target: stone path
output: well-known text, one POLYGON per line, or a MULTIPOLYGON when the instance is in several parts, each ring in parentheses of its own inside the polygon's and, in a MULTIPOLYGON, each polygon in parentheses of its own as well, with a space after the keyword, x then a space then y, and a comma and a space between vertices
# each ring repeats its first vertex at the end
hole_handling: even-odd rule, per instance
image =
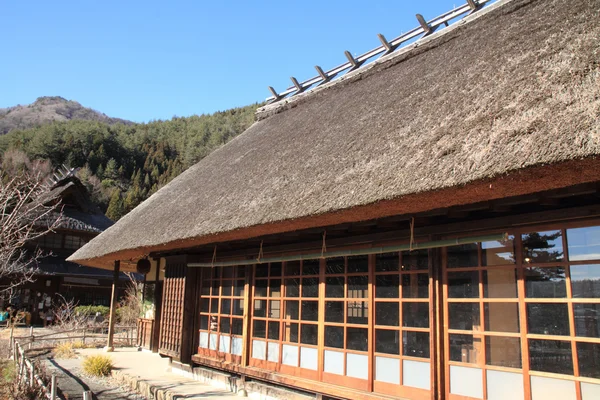
MULTIPOLYGON (((201 399, 222 400, 238 400, 238 396, 228 391, 221 389, 172 373, 169 364, 169 360, 153 353, 137 351, 137 348, 117 348, 113 353, 106 353, 101 349, 86 349, 76 350, 80 357, 74 360, 64 360, 82 363, 83 357, 96 354, 103 354, 108 355, 112 358, 115 369, 112 377, 118 379, 121 384, 125 384, 141 392, 144 398, 197 400, 201 399)), ((78 366, 74 365, 70 367, 76 370, 78 366)), ((132 399, 127 396, 122 399, 132 399)))

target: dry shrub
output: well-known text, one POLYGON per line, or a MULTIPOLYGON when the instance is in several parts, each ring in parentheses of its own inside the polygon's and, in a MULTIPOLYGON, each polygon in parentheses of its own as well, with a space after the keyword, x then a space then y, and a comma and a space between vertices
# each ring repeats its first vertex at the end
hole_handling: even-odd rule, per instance
POLYGON ((83 364, 83 368, 84 372, 88 375, 101 377, 108 376, 113 368, 112 360, 110 357, 103 355, 94 355, 85 358, 83 364))
POLYGON ((94 347, 93 345, 87 344, 80 340, 81 341, 76 341, 72 343, 73 347, 73 349, 84 349, 94 347))
POLYGON ((74 350, 74 344, 71 342, 64 342, 59 344, 53 349, 54 356, 57 358, 62 359, 76 358, 76 354, 74 350))

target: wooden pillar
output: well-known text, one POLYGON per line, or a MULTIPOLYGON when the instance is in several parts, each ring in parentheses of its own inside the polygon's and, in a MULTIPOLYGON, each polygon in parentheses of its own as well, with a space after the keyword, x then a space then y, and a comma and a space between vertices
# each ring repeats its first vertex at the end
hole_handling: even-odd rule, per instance
POLYGON ((114 351, 114 328, 116 316, 115 310, 117 301, 117 295, 119 278, 120 270, 120 261, 116 260, 114 263, 114 270, 111 301, 109 317, 108 338, 107 345, 105 348, 105 352, 110 352, 114 351))
POLYGON ((161 322, 162 301, 163 293, 163 286, 160 281, 160 277, 161 259, 159 258, 153 258, 157 264, 155 279, 154 297, 155 305, 154 323, 151 341, 151 351, 154 353, 158 352, 159 346, 159 342, 161 322))

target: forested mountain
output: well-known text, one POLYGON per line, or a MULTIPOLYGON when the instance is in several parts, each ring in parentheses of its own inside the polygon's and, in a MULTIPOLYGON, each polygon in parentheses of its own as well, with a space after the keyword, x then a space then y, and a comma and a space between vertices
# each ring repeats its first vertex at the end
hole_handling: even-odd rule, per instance
POLYGON ((45 97, 39 97, 34 103, 27 105, 19 105, 7 108, 0 108, 0 135, 7 133, 14 129, 26 129, 57 121, 80 120, 100 121, 110 124, 120 123, 127 124, 132 124, 132 122, 116 118, 111 118, 102 113, 89 108, 84 107, 79 103, 75 101, 70 101, 58 96, 49 96, 45 97))
POLYGON ((157 121, 141 124, 110 124, 98 121, 75 120, 51 123, 24 130, 14 130, 0 137, 0 156, 2 160, 2 168, 6 171, 24 167, 33 160, 49 160, 54 167, 64 164, 70 167, 81 168, 77 174, 90 190, 94 200, 111 219, 117 220, 176 176, 217 148, 245 130, 254 120, 254 112, 259 105, 255 104, 208 115, 174 118, 167 121, 157 121))

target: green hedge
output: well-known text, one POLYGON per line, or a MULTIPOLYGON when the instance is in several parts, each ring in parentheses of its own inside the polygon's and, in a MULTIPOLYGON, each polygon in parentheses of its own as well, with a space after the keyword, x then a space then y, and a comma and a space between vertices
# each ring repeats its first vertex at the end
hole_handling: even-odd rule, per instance
POLYGON ((89 306, 79 306, 75 307, 75 312, 79 314, 82 314, 90 316, 95 316, 98 311, 103 317, 108 317, 110 309, 110 307, 97 305, 98 306, 87 305, 89 306))

